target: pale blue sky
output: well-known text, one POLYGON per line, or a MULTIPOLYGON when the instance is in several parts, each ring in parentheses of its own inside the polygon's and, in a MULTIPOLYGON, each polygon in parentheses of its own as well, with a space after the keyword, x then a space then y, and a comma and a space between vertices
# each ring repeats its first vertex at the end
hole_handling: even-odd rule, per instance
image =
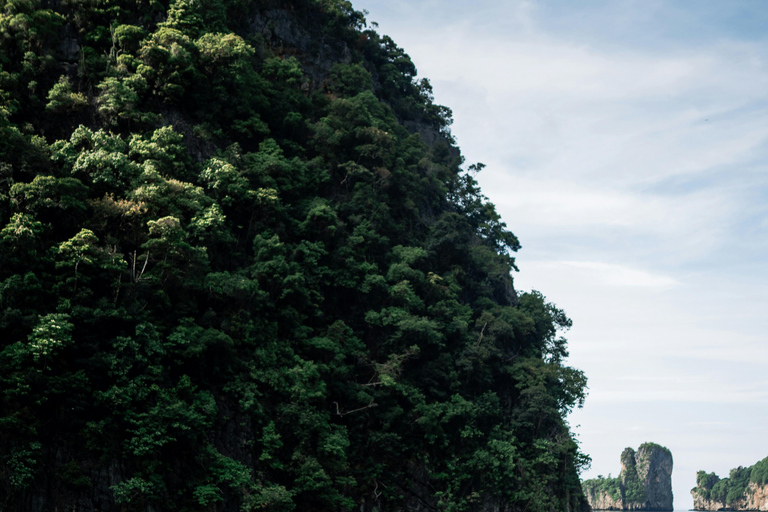
POLYGON ((671 448, 675 461, 673 480, 676 509, 690 509, 696 470, 705 469, 726 476, 729 469, 768 457, 768 159, 768 2, 762 0, 668 1, 357 0, 354 4, 411 55, 421 75, 431 79, 437 101, 454 109, 453 131, 468 163, 480 161, 488 166, 477 178, 521 243, 517 289, 538 289, 569 314, 575 323, 570 332, 571 364, 586 371, 591 391, 585 406, 569 419, 594 464, 585 477, 618 473, 621 449, 651 440, 671 448))

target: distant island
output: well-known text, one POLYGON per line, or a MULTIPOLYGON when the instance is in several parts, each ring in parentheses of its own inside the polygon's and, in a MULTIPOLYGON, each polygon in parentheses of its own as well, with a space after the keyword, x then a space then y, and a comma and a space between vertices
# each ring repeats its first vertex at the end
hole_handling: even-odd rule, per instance
POLYGON ((768 510, 768 456, 762 460, 749 467, 740 466, 731 470, 727 478, 719 478, 715 473, 697 472, 697 486, 691 490, 694 501, 694 510, 705 511, 730 510, 768 510))
POLYGON ((673 460, 669 449, 654 443, 644 443, 636 451, 628 447, 621 453, 621 469, 619 477, 615 478, 599 476, 595 479, 585 480, 582 484, 584 492, 593 510, 628 510, 673 511, 673 497, 671 483, 673 460))

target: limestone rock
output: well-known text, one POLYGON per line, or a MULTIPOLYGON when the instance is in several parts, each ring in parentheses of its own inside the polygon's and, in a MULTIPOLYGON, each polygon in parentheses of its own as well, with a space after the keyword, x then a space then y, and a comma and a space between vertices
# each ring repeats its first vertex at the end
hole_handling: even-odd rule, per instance
POLYGON ((700 511, 719 511, 723 510, 744 511, 768 511, 768 484, 760 485, 754 482, 750 482, 747 487, 743 495, 730 503, 726 503, 725 499, 719 499, 710 495, 705 487, 700 485, 690 491, 694 499, 694 505, 693 510, 700 511))
POLYGON ((617 497, 612 496, 610 493, 598 488, 589 488, 585 487, 585 494, 589 503, 593 510, 623 510, 620 495, 617 497))
POLYGON ((640 510, 673 510, 673 499, 671 481, 671 476, 673 468, 673 459, 670 451, 659 445, 651 443, 646 443, 641 446, 636 454, 637 470, 645 491, 645 507, 640 510))
POLYGON ((585 481, 583 487, 590 506, 595 510, 628 510, 673 511, 673 497, 671 483, 671 475, 673 467, 673 460, 670 451, 666 448, 654 443, 644 443, 636 452, 631 448, 626 448, 621 455, 621 472, 618 478, 601 478, 585 481))
POLYGON ((747 491, 745 503, 745 510, 751 510, 768 511, 768 485, 759 485, 755 483, 750 483, 747 491))

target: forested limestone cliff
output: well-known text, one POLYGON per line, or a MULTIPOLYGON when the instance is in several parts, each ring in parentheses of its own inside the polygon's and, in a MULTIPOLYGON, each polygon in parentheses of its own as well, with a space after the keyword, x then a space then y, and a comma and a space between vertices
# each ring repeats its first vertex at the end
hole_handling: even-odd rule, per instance
POLYGON ((449 131, 450 110, 433 103, 429 82, 419 78, 409 56, 390 39, 367 28, 363 14, 341 0, 0 0, 0 511, 334 511, 555 511, 587 509, 577 472, 588 460, 573 441, 563 415, 584 401, 585 377, 565 364, 568 317, 537 292, 517 294, 510 273, 519 244, 480 191, 472 175, 483 166, 465 168, 449 131))
POLYGON ((616 478, 606 477, 583 481, 584 492, 593 510, 630 510, 673 511, 673 497, 671 483, 673 464, 671 452, 666 448, 654 443, 643 443, 636 452, 631 448, 626 448, 621 455, 621 469, 620 476, 616 478))
POLYGON ((766 458, 749 467, 739 467, 731 470, 729 477, 721 479, 714 473, 707 473, 701 470, 697 474, 697 486, 691 490, 694 501, 694 510, 708 511, 727 510, 764 511, 768 510, 768 458, 766 458))

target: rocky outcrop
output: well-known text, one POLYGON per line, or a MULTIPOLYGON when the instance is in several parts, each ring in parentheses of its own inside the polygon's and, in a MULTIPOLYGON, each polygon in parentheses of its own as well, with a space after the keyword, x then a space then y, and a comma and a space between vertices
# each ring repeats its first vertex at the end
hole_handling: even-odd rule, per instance
POLYGON ((768 457, 749 467, 739 467, 731 470, 728 478, 721 479, 714 473, 707 473, 701 470, 697 474, 697 486, 691 490, 694 501, 694 510, 709 511, 731 510, 736 511, 768 511, 768 457))
POLYGON ((585 487, 584 490, 589 503, 593 510, 623 510, 620 494, 616 497, 612 496, 609 492, 606 492, 602 489, 594 487, 585 487))
POLYGON ((671 484, 671 475, 673 467, 673 460, 670 451, 666 448, 654 443, 644 443, 636 452, 631 448, 626 448, 621 454, 621 470, 619 478, 601 477, 583 482, 583 489, 591 507, 595 510, 628 510, 673 511, 673 498, 671 484))
POLYGON ((637 471, 645 492, 645 507, 640 510, 673 510, 673 497, 671 483, 671 476, 673 468, 673 461, 671 453, 668 449, 653 443, 646 443, 640 447, 636 455, 637 471))
POLYGON ((759 485, 755 483, 749 483, 748 490, 745 502, 745 510, 751 510, 768 511, 768 485, 759 485))

